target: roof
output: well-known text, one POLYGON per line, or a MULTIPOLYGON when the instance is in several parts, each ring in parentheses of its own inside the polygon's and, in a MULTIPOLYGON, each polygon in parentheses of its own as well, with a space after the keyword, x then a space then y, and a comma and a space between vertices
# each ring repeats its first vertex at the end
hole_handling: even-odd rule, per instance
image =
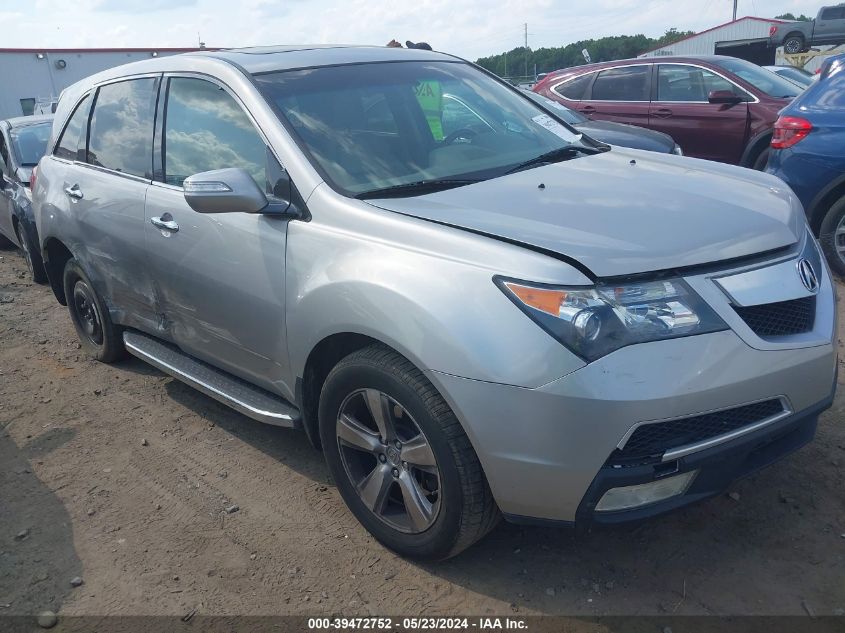
POLYGON ((549 77, 556 78, 566 74, 583 74, 592 70, 627 64, 640 64, 669 63, 676 62, 680 63, 687 62, 701 62, 715 64, 720 60, 726 58, 733 59, 733 57, 724 55, 680 55, 676 56, 642 57, 624 59, 612 60, 564 68, 548 73, 549 77))
POLYGON ((5 53, 30 53, 34 54, 43 53, 122 53, 155 52, 176 53, 191 52, 203 50, 217 50, 193 47, 191 48, 172 48, 162 47, 160 48, 150 47, 148 48, 0 48, 0 54, 5 53))
POLYGON ((455 61, 456 57, 441 53, 418 49, 394 48, 381 46, 315 45, 300 45, 296 46, 267 46, 248 48, 197 52, 193 54, 221 59, 237 65, 251 74, 303 68, 347 64, 393 61, 455 61))
POLYGON ((37 115, 23 116, 6 119, 5 122, 12 128, 40 123, 51 122, 54 118, 52 114, 47 115, 37 115))
POLYGON ((773 18, 764 18, 752 16, 746 16, 710 28, 700 32, 679 39, 669 44, 666 44, 649 49, 639 54, 642 55, 671 46, 673 46, 681 42, 698 37, 702 35, 731 25, 740 22, 748 20, 757 21, 768 23, 784 24, 790 21, 773 18))

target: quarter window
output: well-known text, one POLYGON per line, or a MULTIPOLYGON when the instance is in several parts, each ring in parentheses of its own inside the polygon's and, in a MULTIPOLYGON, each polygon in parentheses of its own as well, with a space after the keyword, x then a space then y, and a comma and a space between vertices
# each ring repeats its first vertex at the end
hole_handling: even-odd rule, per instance
POLYGON ((592 100, 627 101, 649 101, 648 86, 648 74, 651 66, 645 65, 634 66, 608 69, 600 72, 593 85, 592 92, 592 100))
POLYGON ((157 89, 156 78, 143 78, 108 84, 99 89, 92 114, 87 163, 108 169, 141 177, 151 178, 153 126, 157 89))
POLYGON ((594 75, 593 72, 576 78, 559 85, 554 88, 554 92, 567 99, 576 101, 583 99, 587 88, 594 75))
POLYGON ((68 121, 56 147, 54 151, 54 155, 59 158, 70 160, 84 159, 84 156, 78 154, 78 150, 81 138, 83 149, 85 144, 84 140, 87 123, 89 108, 89 96, 86 95, 82 101, 77 105, 76 109, 68 121))
POLYGON ((191 78, 171 78, 169 87, 165 120, 164 153, 165 182, 180 187, 188 176, 211 170, 226 168, 244 168, 264 191, 267 186, 267 146, 240 105, 223 89, 208 81, 191 78))
POLYGON ((729 81, 710 71, 695 66, 669 65, 661 64, 658 68, 657 102, 707 102, 711 91, 729 91, 742 96, 746 95, 729 81))

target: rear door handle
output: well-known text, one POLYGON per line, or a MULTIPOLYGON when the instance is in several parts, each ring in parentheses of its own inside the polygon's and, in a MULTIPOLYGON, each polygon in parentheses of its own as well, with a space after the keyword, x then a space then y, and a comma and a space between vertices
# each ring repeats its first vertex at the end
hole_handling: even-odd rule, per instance
POLYGON ((74 184, 74 185, 64 188, 64 192, 69 196, 77 200, 82 199, 84 196, 78 184, 74 184))
POLYGON ((654 115, 658 117, 665 118, 669 117, 673 115, 673 111, 668 108, 659 108, 653 111, 654 115))
POLYGON ((596 112, 596 108, 592 106, 587 106, 580 108, 580 112, 584 114, 592 114, 596 112))
POLYGON ((150 220, 151 223, 162 231, 176 232, 179 230, 179 226, 174 220, 170 219, 164 219, 164 217, 152 217, 150 220))

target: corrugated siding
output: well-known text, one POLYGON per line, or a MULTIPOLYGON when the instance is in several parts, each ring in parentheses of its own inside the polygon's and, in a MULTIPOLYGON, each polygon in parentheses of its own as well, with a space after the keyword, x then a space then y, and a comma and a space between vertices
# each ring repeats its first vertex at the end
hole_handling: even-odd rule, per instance
POLYGON ((719 42, 764 38, 768 38, 770 26, 778 23, 777 21, 769 22, 744 18, 734 22, 665 47, 644 54, 639 57, 650 57, 674 55, 680 56, 687 55, 711 55, 715 53, 715 44, 719 42))

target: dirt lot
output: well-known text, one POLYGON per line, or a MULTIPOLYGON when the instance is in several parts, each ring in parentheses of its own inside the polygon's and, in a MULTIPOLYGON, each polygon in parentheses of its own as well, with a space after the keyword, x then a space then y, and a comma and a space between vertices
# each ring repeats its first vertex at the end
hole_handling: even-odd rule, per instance
POLYGON ((833 409, 823 415, 816 441, 778 465, 736 485, 731 494, 643 526, 603 531, 577 540, 567 531, 501 525, 484 541, 454 560, 436 565, 419 565, 397 558, 369 537, 346 509, 330 481, 321 455, 309 446, 303 434, 265 426, 241 416, 134 359, 110 367, 83 357, 65 309, 58 305, 47 287, 34 286, 23 280, 24 262, 14 250, 0 252, 0 614, 31 614, 47 608, 64 615, 184 614, 196 607, 198 614, 579 614, 831 614, 845 610, 845 400, 840 395, 833 409), (79 575, 85 584, 74 589, 69 581, 79 575), (223 509, 236 504, 240 510, 227 515, 223 509))

